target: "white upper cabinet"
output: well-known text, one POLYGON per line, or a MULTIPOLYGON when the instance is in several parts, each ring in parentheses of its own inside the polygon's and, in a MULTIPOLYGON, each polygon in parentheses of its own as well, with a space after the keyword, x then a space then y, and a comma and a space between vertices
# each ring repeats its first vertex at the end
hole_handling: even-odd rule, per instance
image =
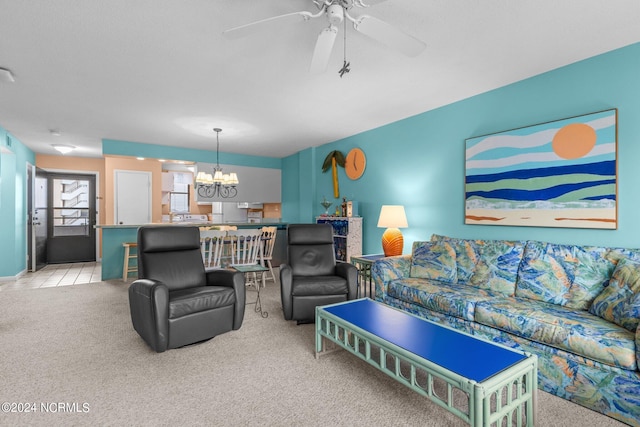
MULTIPOLYGON (((194 188, 197 202, 252 202, 281 203, 281 170, 279 169, 238 166, 220 165, 224 173, 234 172, 238 175, 239 184, 237 184, 237 195, 232 198, 225 198, 218 196, 208 198, 199 193, 197 186, 194 188)), ((215 165, 206 163, 197 163, 197 171, 204 171, 213 175, 215 165)))
POLYGON ((162 192, 169 192, 174 191, 174 176, 173 172, 163 172, 162 175, 162 192))

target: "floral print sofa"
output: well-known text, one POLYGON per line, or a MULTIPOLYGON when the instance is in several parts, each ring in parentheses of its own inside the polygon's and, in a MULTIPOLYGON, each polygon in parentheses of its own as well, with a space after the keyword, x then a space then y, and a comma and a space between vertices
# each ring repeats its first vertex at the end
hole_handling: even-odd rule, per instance
POLYGON ((375 283, 375 299, 384 303, 493 341, 536 354, 539 362, 539 388, 631 425, 640 425, 640 250, 555 244, 535 241, 470 240, 434 235, 430 241, 413 243, 412 255, 385 258, 372 265, 372 277, 375 283))

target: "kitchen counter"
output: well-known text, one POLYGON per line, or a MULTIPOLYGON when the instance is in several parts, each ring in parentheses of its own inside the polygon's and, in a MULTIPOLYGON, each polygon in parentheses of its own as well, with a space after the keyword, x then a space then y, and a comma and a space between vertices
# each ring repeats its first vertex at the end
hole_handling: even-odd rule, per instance
POLYGON ((286 227, 287 223, 279 222, 264 222, 258 223, 238 222, 220 223, 204 221, 177 221, 175 222, 163 222, 143 224, 129 224, 95 225, 95 228, 103 229, 124 228, 133 228, 137 230, 139 227, 148 225, 185 226, 211 227, 218 226, 235 226, 243 228, 260 228, 266 226, 286 227))
MULTIPOLYGON (((287 223, 277 222, 247 223, 248 222, 236 223, 190 222, 174 222, 172 223, 161 223, 125 225, 124 224, 104 225, 96 225, 95 228, 101 230, 102 234, 101 243, 102 241, 102 265, 101 269, 102 275, 102 280, 118 279, 122 279, 124 251, 123 243, 128 242, 137 242, 137 229, 143 225, 166 226, 192 226, 203 227, 226 226, 236 226, 239 228, 261 228, 265 226, 278 226, 277 239, 282 245, 284 243, 287 223)), ((280 246, 277 241, 274 253, 273 266, 279 265, 284 255, 279 253, 278 247, 280 246)))

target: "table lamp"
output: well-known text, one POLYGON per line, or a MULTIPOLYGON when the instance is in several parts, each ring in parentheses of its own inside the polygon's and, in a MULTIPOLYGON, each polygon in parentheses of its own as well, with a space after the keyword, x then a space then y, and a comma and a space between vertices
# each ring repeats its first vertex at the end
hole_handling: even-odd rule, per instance
POLYGON ((385 256, 392 256, 401 255, 403 250, 403 236, 399 228, 404 228, 408 227, 404 206, 400 205, 383 205, 381 209, 377 227, 382 228, 387 228, 383 234, 382 239, 382 245, 385 256))

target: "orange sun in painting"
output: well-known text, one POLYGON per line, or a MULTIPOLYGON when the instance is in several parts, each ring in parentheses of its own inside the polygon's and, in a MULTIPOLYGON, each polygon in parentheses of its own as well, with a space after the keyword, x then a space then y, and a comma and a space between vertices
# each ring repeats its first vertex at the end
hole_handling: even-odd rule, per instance
POLYGON ((595 145, 597 137, 594 129, 590 125, 579 123, 574 123, 562 127, 554 136, 552 142, 553 151, 560 157, 566 159, 574 159, 582 157, 589 153, 595 145))

